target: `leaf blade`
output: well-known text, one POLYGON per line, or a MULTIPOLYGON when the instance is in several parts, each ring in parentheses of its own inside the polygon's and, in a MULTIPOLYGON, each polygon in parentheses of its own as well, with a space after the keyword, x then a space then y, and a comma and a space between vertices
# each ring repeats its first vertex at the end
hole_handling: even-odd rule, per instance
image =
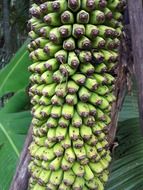
POLYGON ((27 50, 27 45, 29 40, 27 40, 17 53, 15 55, 7 66, 0 71, 0 97, 7 93, 12 92, 16 92, 21 89, 25 88, 28 84, 28 82, 30 74, 28 71, 28 67, 31 63, 31 62, 29 58, 29 54, 27 50))

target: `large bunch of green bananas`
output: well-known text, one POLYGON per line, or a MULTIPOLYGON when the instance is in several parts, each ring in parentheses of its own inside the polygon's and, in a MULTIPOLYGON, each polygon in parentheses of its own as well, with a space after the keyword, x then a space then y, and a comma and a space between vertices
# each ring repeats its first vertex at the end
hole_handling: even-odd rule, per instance
POLYGON ((31 159, 29 166, 29 171, 31 176, 29 182, 29 190, 103 190, 109 174, 108 168, 111 160, 107 136, 111 119, 111 110, 112 104, 115 100, 114 91, 115 78, 114 73, 114 69, 119 61, 119 53, 120 39, 123 27, 122 24, 122 11, 125 5, 124 0, 40 0, 35 0, 35 2, 30 10, 32 16, 28 24, 30 30, 29 35, 32 39, 28 47, 33 64, 28 68, 32 73, 30 80, 32 85, 29 91, 31 98, 31 102, 33 106, 32 111, 33 118, 32 122, 33 130, 33 141, 29 148, 31 159))

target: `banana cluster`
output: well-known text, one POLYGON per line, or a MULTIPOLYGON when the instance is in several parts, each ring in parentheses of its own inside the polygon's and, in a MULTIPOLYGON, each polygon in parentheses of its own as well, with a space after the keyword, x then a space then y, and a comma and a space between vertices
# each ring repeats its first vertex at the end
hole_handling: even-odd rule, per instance
POLYGON ((30 77, 31 86, 29 90, 29 94, 31 98, 32 112, 33 140, 29 148, 31 157, 31 161, 28 167, 31 176, 29 182, 29 190, 104 190, 104 186, 108 179, 109 171, 109 166, 111 159, 107 137, 108 132, 111 121, 111 111, 112 103, 117 99, 114 95, 114 90, 116 77, 114 75, 114 69, 119 61, 119 53, 120 39, 123 27, 122 22, 123 17, 122 12, 126 2, 122 0, 43 0, 35 0, 35 2, 30 10, 32 16, 28 23, 28 26, 30 30, 29 35, 32 39, 28 47, 33 64, 29 67, 29 71, 32 73, 30 77))

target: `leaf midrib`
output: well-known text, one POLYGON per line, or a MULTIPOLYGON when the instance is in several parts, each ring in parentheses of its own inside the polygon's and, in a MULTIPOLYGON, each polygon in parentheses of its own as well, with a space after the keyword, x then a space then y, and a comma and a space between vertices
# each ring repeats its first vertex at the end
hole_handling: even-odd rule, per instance
POLYGON ((20 154, 15 144, 10 136, 5 129, 1 123, 0 124, 0 130, 2 131, 9 142, 12 148, 16 154, 16 155, 19 159, 20 154))

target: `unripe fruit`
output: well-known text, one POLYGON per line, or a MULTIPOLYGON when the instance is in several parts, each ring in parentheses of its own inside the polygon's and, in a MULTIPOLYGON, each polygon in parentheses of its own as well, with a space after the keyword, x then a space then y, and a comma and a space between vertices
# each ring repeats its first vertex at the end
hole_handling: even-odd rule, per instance
POLYGON ((29 93, 31 100, 32 107, 31 112, 33 116, 32 123, 32 132, 33 140, 29 148, 29 152, 31 156, 31 161, 28 168, 31 176, 29 182, 28 190, 88 190, 90 189, 103 190, 109 175, 109 166, 111 159, 107 137, 111 123, 111 117, 112 103, 117 100, 114 95, 115 85, 116 77, 115 79, 114 71, 119 61, 119 48, 123 29, 122 20, 122 11, 125 5, 123 0, 49 0, 35 0, 30 12, 32 18, 28 21, 29 34, 31 41, 28 47, 33 64, 28 68, 31 73, 29 93))

